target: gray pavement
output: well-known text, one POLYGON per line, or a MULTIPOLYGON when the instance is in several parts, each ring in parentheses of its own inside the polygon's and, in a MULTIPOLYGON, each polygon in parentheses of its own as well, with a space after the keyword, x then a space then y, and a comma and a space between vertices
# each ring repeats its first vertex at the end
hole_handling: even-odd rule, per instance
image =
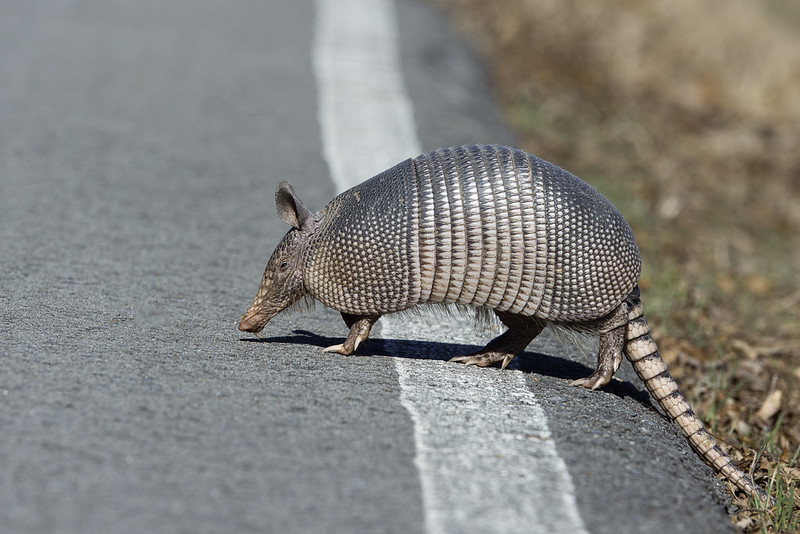
MULTIPOLYGON (((268 253, 286 230, 274 212, 273 193, 277 180, 290 178, 310 207, 321 208, 334 192, 321 151, 311 59, 314 7, 312 2, 269 0, 176 0, 0 2, 0 490, 0 530, 11 533, 56 532, 423 532, 424 504, 416 470, 412 420, 400 400, 391 356, 440 358, 465 348, 451 341, 380 340, 380 331, 358 356, 345 358, 318 352, 345 334, 339 315, 323 309, 275 318, 261 343, 240 335, 234 326, 255 292, 268 253)), ((527 380, 546 412, 561 456, 571 470, 583 519, 590 532, 730 531, 718 485, 673 426, 650 408, 627 367, 626 382, 596 393, 569 387, 567 381, 588 372, 591 358, 544 338, 514 365, 531 373, 527 380)), ((513 142, 490 102, 483 72, 428 5, 400 0, 397 9, 404 71, 424 148, 468 142, 513 142)))

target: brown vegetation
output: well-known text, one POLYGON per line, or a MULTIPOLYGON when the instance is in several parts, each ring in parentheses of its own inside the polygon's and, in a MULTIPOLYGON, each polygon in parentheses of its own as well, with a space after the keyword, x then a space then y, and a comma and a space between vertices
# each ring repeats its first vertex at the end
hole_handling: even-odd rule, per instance
POLYGON ((436 0, 485 57, 509 121, 517 127, 524 148, 583 177, 612 199, 631 222, 644 257, 643 299, 664 356, 691 401, 719 438, 734 445, 731 452, 746 469, 758 451, 757 477, 763 486, 777 473, 783 510, 748 512, 753 503, 734 497, 741 510, 734 520, 745 531, 782 532, 800 528, 800 464, 800 128, 800 6, 778 0, 654 0, 587 2, 564 0, 436 0))

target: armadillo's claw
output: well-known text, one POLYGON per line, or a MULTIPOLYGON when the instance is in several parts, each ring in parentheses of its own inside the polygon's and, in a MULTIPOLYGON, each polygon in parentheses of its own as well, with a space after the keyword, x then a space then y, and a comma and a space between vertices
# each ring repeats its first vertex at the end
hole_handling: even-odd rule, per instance
POLYGON ((487 353, 478 353, 459 356, 454 357, 449 360, 451 362, 462 363, 468 366, 474 365, 480 367, 486 367, 498 362, 502 361, 502 368, 505 368, 515 355, 511 354, 512 355, 496 352, 489 352, 487 353))
POLYGON ((611 377, 606 377, 596 371, 590 375, 590 376, 575 380, 570 385, 577 386, 581 386, 589 389, 594 390, 608 383, 611 377))
POLYGON ((470 365, 474 365, 473 356, 471 355, 460 355, 462 356, 457 356, 449 359, 448 362, 462 363, 468 366, 470 365))
POLYGON ((322 350, 324 352, 332 352, 344 355, 349 355, 356 351, 361 342, 367 339, 367 335, 357 334, 354 336, 348 336, 344 343, 330 346, 322 350))
POLYGON ((503 360, 501 366, 501 370, 506 368, 511 361, 512 361, 515 356, 516 355, 510 354, 506 354, 506 355, 503 360))
POLYGON ((344 355, 348 355, 351 353, 346 351, 343 344, 333 345, 322 349, 322 352, 327 353, 338 353, 344 355))

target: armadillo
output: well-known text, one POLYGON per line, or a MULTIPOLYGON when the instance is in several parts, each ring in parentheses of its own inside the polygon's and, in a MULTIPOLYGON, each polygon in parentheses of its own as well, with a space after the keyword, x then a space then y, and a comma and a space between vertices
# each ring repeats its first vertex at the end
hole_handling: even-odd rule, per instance
POLYGON ((505 367, 549 324, 599 335, 598 365, 593 373, 572 383, 592 389, 608 384, 625 355, 657 403, 683 431, 691 445, 703 459, 747 494, 766 500, 766 494, 725 454, 697 417, 663 362, 645 319, 638 286, 642 261, 630 227, 615 206, 587 183, 552 164, 520 150, 501 146, 463 146, 437 150, 405 161, 336 196, 320 212, 312 213, 299 199, 290 183, 280 182, 275 196, 279 217, 291 227, 269 259, 256 296, 239 325, 239 330, 259 333, 271 318, 303 297, 311 297, 340 312, 350 332, 344 342, 323 350, 349 355, 368 337, 372 325, 383 315, 426 304, 463 305, 493 312, 508 329, 479 351, 451 359, 468 365, 505 367))

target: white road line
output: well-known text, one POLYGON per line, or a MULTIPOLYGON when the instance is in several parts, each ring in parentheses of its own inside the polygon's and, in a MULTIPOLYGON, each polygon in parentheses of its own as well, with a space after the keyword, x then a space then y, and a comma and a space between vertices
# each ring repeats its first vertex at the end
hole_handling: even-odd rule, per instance
MULTIPOLYGON (((416 464, 420 474, 426 529, 429 534, 504 532, 587 533, 577 507, 572 481, 551 437, 546 418, 520 371, 469 368, 433 360, 394 358, 401 386, 401 401, 408 410, 415 425, 416 464)), ((313 58, 319 93, 319 113, 325 157, 338 190, 345 189, 421 151, 414 124, 412 106, 404 88, 399 60, 393 0, 316 0, 317 14, 313 58)), ((381 318, 383 337, 405 339, 410 331, 431 333, 431 322, 419 317, 381 318)), ((468 332, 473 329, 453 318, 444 328, 449 332, 468 332)), ((458 342, 480 343, 467 335, 458 342)))
POLYGON ((404 90, 398 63, 396 30, 392 0, 318 0, 317 5, 314 51, 314 63, 319 95, 319 111, 324 153, 334 182, 340 192, 397 163, 421 152, 416 134, 411 104, 404 90))

